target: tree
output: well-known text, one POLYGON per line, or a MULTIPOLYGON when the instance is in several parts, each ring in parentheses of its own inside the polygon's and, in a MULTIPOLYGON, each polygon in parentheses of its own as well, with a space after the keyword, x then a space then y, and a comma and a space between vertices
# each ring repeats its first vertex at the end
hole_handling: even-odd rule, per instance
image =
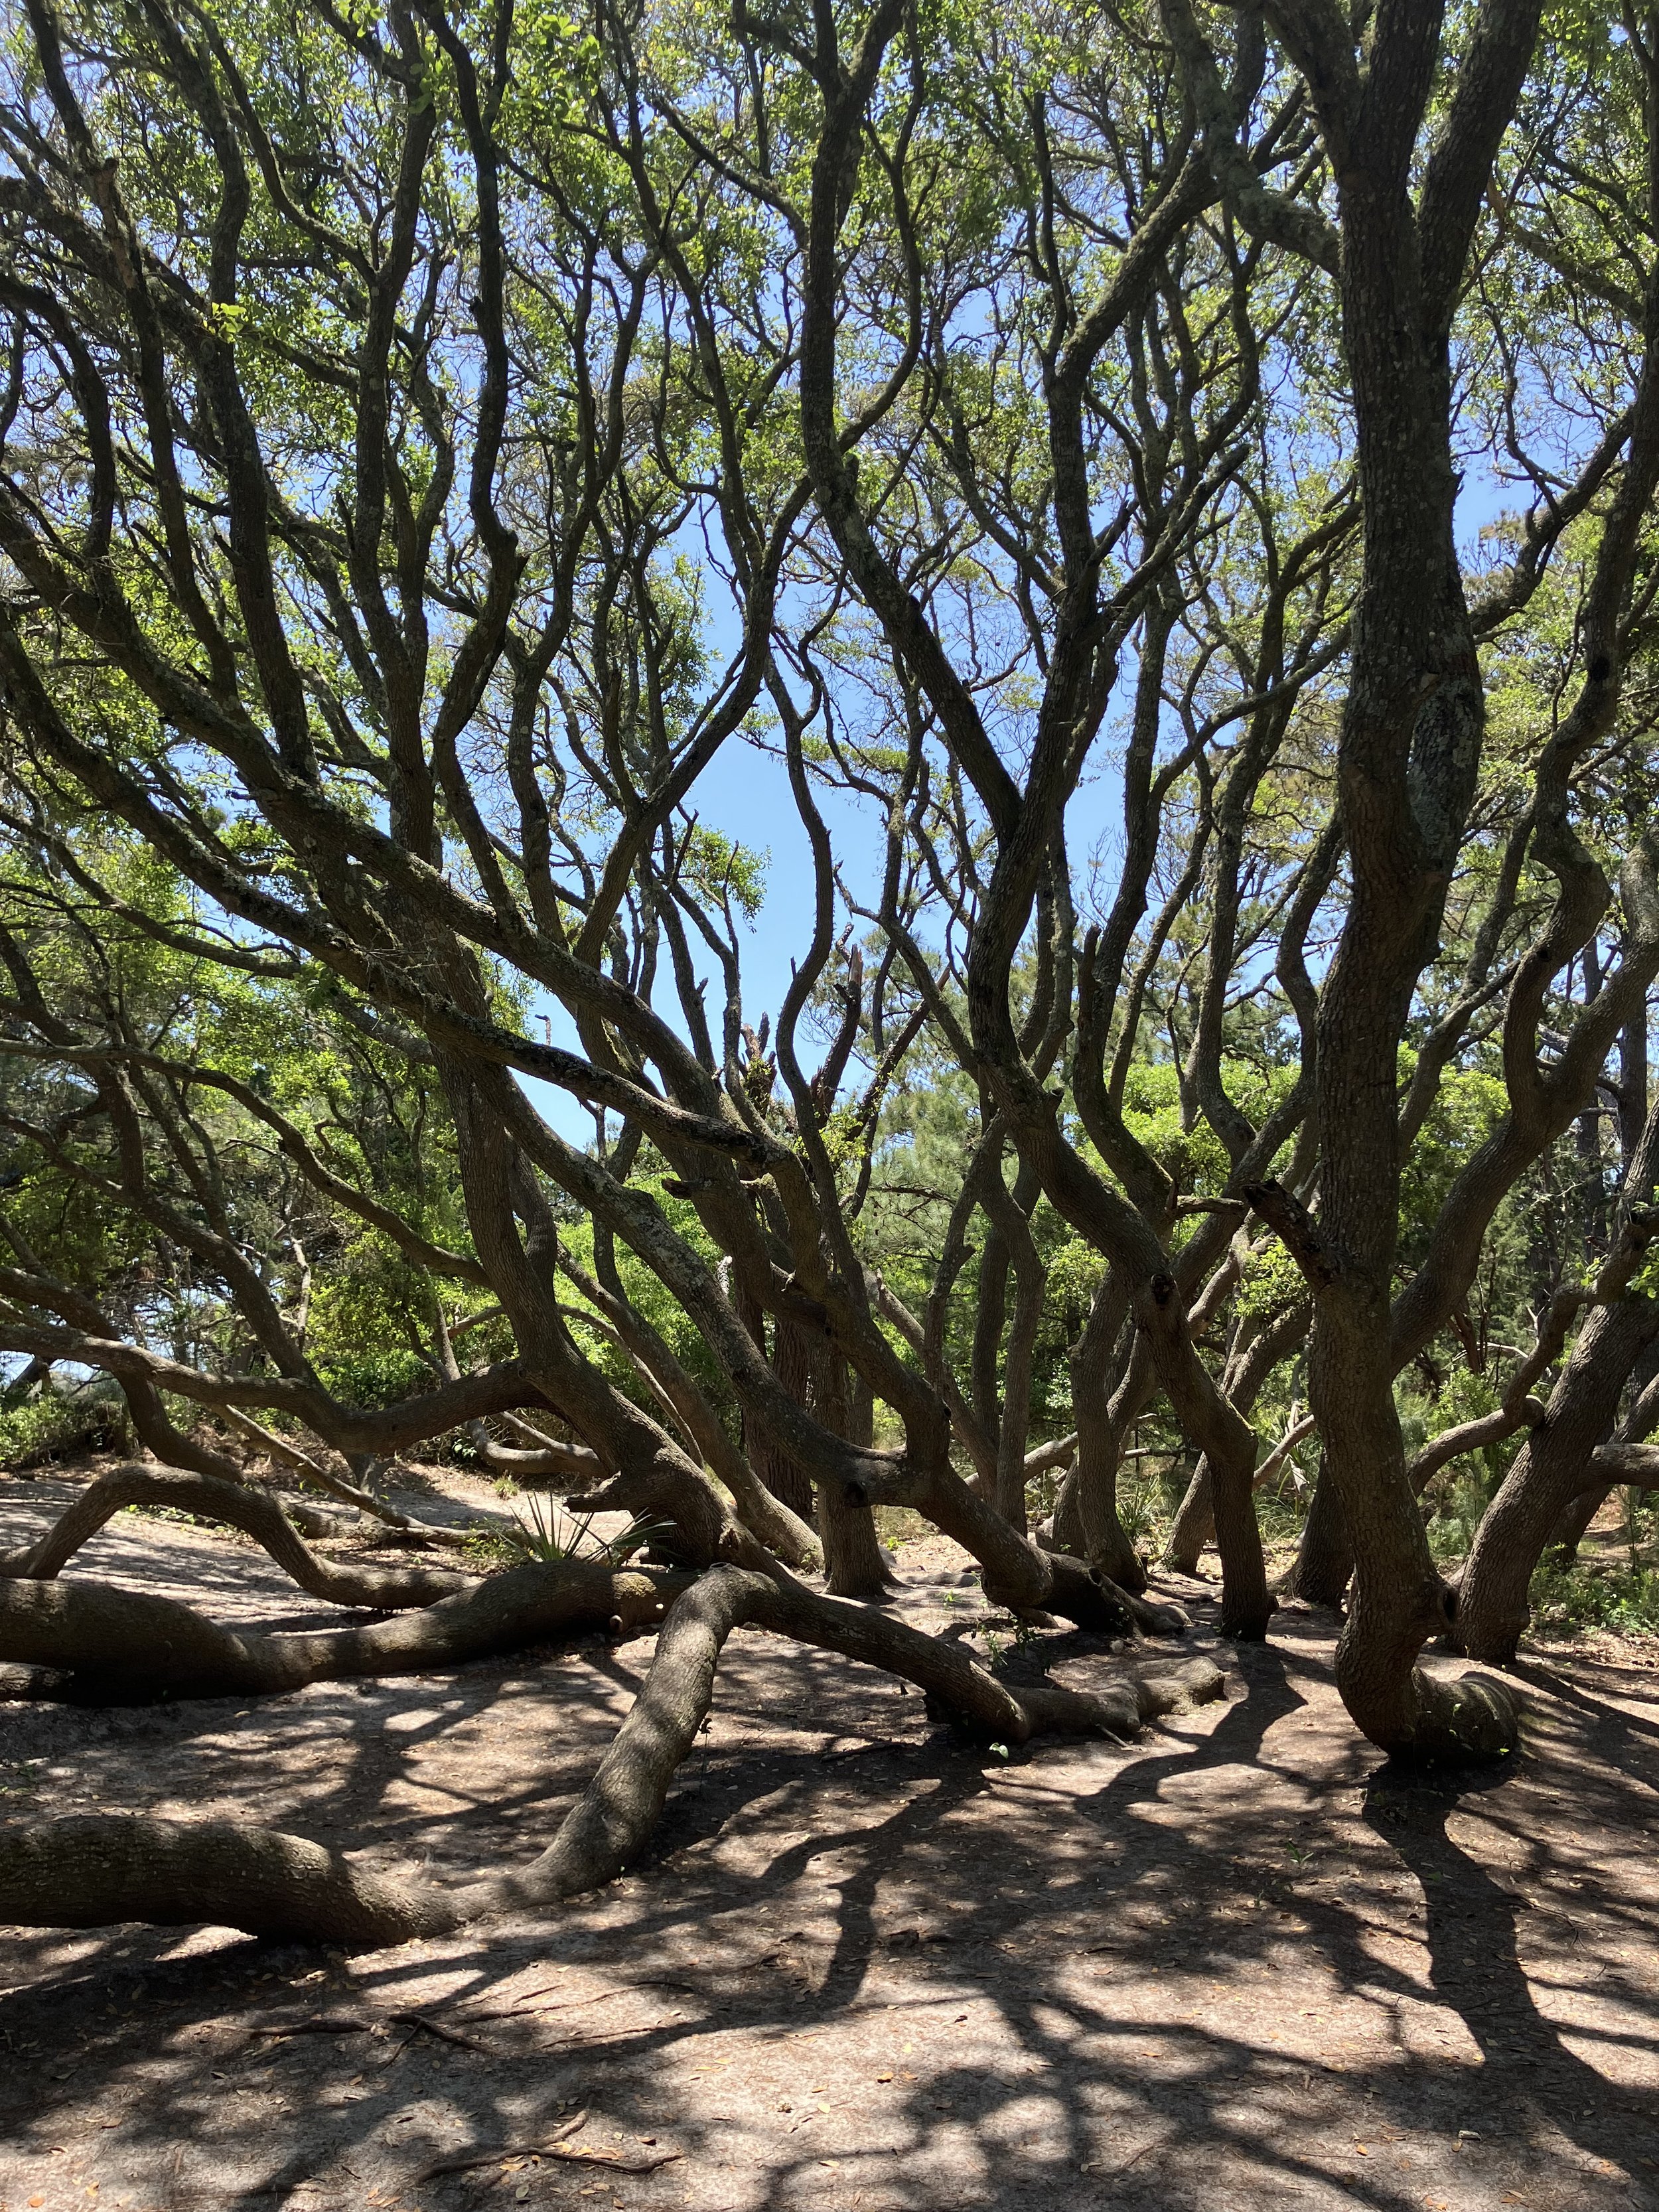
MULTIPOLYGON (((1009 27, 951 7, 553 15, 421 1, 371 14, 28 3, 0 111, 0 304, 11 330, 0 504, 8 1131, 16 1148, 0 1346, 117 1376, 161 1472, 113 1476, 0 1586, 8 1656, 208 1694, 507 1647, 574 1620, 665 1621, 643 1698, 525 1894, 562 1895, 637 1848, 707 1705, 723 1638, 743 1621, 890 1667, 983 1738, 1138 1723, 1173 1692, 1143 1667, 1103 1700, 1021 1688, 882 1614, 874 1506, 908 1505, 967 1547, 1000 1602, 1113 1632, 1171 1628, 1116 1510, 1131 1425, 1155 1402, 1196 1462, 1192 1526, 1214 1525, 1231 1633, 1267 1632, 1253 1412, 1302 1354, 1324 1467, 1298 1576, 1305 1595, 1351 1595, 1338 1671, 1355 1723, 1401 1755, 1487 1753, 1514 1740, 1504 1691, 1435 1686, 1416 1660, 1456 1609, 1430 1548, 1395 1405, 1397 1376, 1458 1327, 1504 1202, 1592 1109, 1616 1044, 1634 1066, 1659 949, 1654 849, 1639 828, 1659 403, 1651 368, 1650 35, 1540 27, 1530 0, 1382 10, 1358 34, 1323 7, 1087 10, 1009 27), (251 1528, 314 1588, 331 1580, 237 1455, 251 1432, 372 1506, 381 1456, 459 1432, 487 1463, 652 1526, 670 1559, 376 1581, 398 1621, 260 1647, 53 1574, 101 1510, 145 1483, 251 1528), (700 804, 712 764, 742 745, 777 763, 811 862, 814 922, 775 1006, 744 999, 759 866, 700 804), (1500 1099, 1420 1237, 1400 1231, 1444 1089, 1485 1072, 1500 1099), (1459 550, 1458 464, 1518 472, 1536 495, 1486 575, 1459 550), (344 1280, 405 1365, 376 1402, 312 1337, 344 1280), (1109 756, 1122 825, 1110 887, 1076 860, 1109 756), (191 1326, 173 1340, 130 1255, 165 1250, 191 1326), (90 1241, 33 1233, 46 1192, 81 1194, 90 1241), (1565 333, 1595 342, 1571 411, 1547 402, 1565 333), (1584 223, 1554 211, 1556 163, 1598 179, 1584 223), (1030 1483, 1071 1455, 1046 1529, 1030 1532, 1030 1483), (1064 1334, 1070 1419, 1049 1419, 1064 1334)), ((74 1898, 56 1844, 17 1832, 2 1884, 15 1916, 171 1915, 208 1882, 244 1923, 386 1934, 490 1905, 393 1895, 254 1832, 159 1840, 153 1863, 77 1828, 74 1898)), ((1625 1182, 1621 1293, 1647 1231, 1643 1164, 1625 1182)), ((1547 1328, 1503 1428, 1566 1343, 1547 1328)))

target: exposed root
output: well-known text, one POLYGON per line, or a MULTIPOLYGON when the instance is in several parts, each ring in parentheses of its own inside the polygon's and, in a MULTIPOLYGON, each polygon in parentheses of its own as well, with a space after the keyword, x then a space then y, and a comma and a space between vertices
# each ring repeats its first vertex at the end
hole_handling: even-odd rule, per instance
POLYGON ((586 2121, 585 2112, 550 2138, 533 2142, 497 2146, 433 2162, 419 2171, 414 2178, 416 2185, 446 2175, 471 2171, 505 2160, 531 2156, 592 2165, 618 2172, 637 2174, 652 2172, 684 2157, 678 2148, 664 2148, 642 2155, 575 2146, 568 2140, 586 2121))
POLYGON ((1415 1723, 1409 1735, 1384 1747, 1395 1759, 1406 1765, 1455 1765, 1497 1759, 1514 1750, 1518 1741, 1522 1701, 1514 1685, 1487 1674, 1470 1672, 1450 1677, 1419 1666, 1412 1674, 1415 1723))
POLYGON ((0 1577, 51 1580, 118 1510, 132 1504, 160 1506, 219 1522, 252 1535, 302 1589, 332 1603, 385 1612, 423 1607, 471 1588, 474 1578, 450 1571, 387 1569, 334 1561, 314 1553, 275 1498, 262 1492, 218 1478, 125 1463, 93 1481, 35 1544, 0 1559, 0 1577))
MULTIPOLYGON (((1030 1546, 1042 1571, 1040 1583, 1034 1577, 1030 1588, 1004 1575, 988 1571, 981 1577, 985 1594, 989 1601, 1018 1613, 1036 1607, 1059 1614, 1085 1631, 1116 1636, 1133 1636, 1142 1624, 1137 1613, 1138 1602, 1115 1583, 1098 1576, 1079 1558, 1030 1546)), ((1172 1624, 1155 1627, 1153 1633, 1179 1633, 1172 1624)))
POLYGON ((1180 1637, 1191 1625, 1190 1617, 1182 1607, 1176 1603, 1151 1600, 1125 1589, 1101 1576, 1097 1576, 1103 1590, 1116 1599, 1127 1609, 1136 1628, 1145 1634, 1163 1637, 1180 1637))
POLYGON ((1032 1733, 1106 1733, 1130 1741, 1149 1723, 1163 1716, 1219 1699, 1224 1692, 1224 1677, 1219 1667, 1208 1658, 1194 1657, 1183 1661, 1154 1662, 1135 1669, 1103 1692, 1084 1694, 1046 1684, 1018 1692, 1032 1733))
POLYGON ((497 2048, 418 2011, 404 2008, 375 2014, 334 2013, 295 2021, 276 2022, 255 2027, 249 2031, 251 2039, 270 2038, 276 2041, 306 2033, 348 2035, 363 2033, 384 2038, 389 2027, 398 2024, 413 2027, 459 2049, 496 2058, 508 2054, 497 2048))

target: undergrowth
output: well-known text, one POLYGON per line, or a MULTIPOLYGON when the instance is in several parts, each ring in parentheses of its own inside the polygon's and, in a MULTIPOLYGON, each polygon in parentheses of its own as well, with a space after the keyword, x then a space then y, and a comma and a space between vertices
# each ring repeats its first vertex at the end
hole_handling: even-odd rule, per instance
POLYGON ((1534 1573, 1530 1593, 1534 1634, 1559 1638, 1601 1629, 1624 1633, 1659 1633, 1659 1567, 1624 1562, 1588 1567, 1581 1562, 1567 1567, 1546 1560, 1534 1573))
POLYGON ((667 1523, 636 1518, 613 1537, 605 1539, 593 1528, 592 1514, 562 1517, 551 1501, 532 1492, 525 1495, 528 1518, 510 1527, 475 1527, 467 1538, 465 1554, 479 1565, 518 1565, 532 1560, 552 1565, 568 1559, 589 1559, 619 1568, 641 1551, 673 1533, 667 1523))
POLYGON ((47 1393, 0 1410, 0 1468, 21 1473, 50 1462, 62 1454, 82 1450, 121 1449, 129 1439, 124 1404, 88 1395, 79 1398, 47 1393))

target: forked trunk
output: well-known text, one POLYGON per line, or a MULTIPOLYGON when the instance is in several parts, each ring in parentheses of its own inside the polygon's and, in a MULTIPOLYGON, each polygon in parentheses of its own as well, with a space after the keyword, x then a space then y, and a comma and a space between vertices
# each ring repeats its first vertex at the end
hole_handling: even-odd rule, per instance
POLYGON ((1353 1544, 1355 1563, 1347 1615, 1336 1654, 1337 1686, 1354 1723, 1380 1748, 1402 1759, 1431 1759, 1495 1754, 1514 1745, 1516 1724, 1513 1707, 1498 1686, 1472 1679, 1454 1682, 1431 1677, 1417 1663, 1424 1644, 1451 1623, 1455 1604, 1431 1555, 1422 1516, 1410 1483, 1393 1396, 1384 1299, 1344 1296, 1322 1302, 1311 1348, 1309 1380, 1326 1441, 1328 1465, 1353 1544))

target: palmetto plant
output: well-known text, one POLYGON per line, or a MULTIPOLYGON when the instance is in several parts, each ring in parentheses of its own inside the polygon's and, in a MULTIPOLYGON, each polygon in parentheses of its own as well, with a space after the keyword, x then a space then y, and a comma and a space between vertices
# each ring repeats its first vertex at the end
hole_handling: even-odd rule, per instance
POLYGON ((531 1492, 525 1499, 528 1516, 502 1532, 505 1543, 523 1559, 554 1565, 578 1558, 618 1567, 656 1540, 672 1533, 669 1523, 637 1516, 613 1537, 604 1538, 594 1530, 595 1515, 590 1511, 574 1516, 562 1516, 554 1500, 542 1493, 531 1492))

